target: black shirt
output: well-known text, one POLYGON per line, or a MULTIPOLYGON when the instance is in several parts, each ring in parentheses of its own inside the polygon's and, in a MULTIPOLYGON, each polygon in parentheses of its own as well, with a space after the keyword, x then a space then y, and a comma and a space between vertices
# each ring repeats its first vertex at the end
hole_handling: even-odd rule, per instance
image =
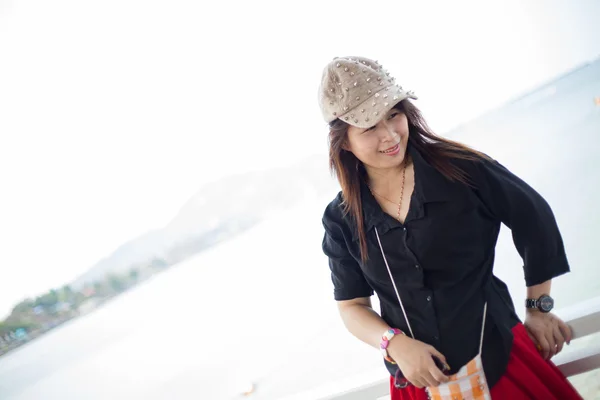
MULTIPOLYGON (((495 385, 505 371, 512 345, 512 329, 519 321, 506 284, 493 275, 495 247, 502 222, 511 229, 515 246, 523 260, 526 287, 538 284, 570 271, 562 240, 553 214, 547 202, 532 188, 497 162, 483 159, 477 161, 453 160, 470 178, 472 186, 448 180, 427 162, 415 147, 409 145, 408 151, 414 163, 415 186, 404 225, 383 211, 364 183, 360 186, 369 257, 366 263, 361 262, 357 231, 350 215, 343 215, 341 192, 327 207, 323 215, 324 235, 323 250, 328 257, 336 301, 378 295, 381 307, 380 314, 387 324, 409 333, 378 244, 374 228, 378 231, 382 245, 416 339, 431 345, 444 354, 454 374, 478 353, 484 303, 488 303, 482 358, 489 386, 495 385)), ((393 376, 397 367, 386 362, 389 371, 393 376)))

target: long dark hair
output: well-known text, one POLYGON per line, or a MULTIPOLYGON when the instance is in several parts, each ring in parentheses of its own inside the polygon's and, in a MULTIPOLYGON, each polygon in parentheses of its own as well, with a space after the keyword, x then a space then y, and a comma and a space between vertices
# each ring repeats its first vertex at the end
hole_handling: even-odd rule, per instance
MULTIPOLYGON (((443 138, 437 135, 430 129, 418 108, 408 100, 402 100, 394 108, 407 116, 409 130, 409 142, 423 157, 430 164, 448 179, 470 185, 469 178, 465 172, 450 161, 454 159, 479 160, 487 156, 461 143, 443 138)), ((330 124, 329 143, 329 164, 331 172, 336 176, 342 190, 343 198, 344 214, 350 214, 355 223, 358 233, 362 261, 367 261, 367 245, 364 224, 360 190, 361 180, 366 179, 366 171, 361 161, 356 158, 352 152, 344 150, 343 146, 347 138, 348 124, 338 118, 330 124)))

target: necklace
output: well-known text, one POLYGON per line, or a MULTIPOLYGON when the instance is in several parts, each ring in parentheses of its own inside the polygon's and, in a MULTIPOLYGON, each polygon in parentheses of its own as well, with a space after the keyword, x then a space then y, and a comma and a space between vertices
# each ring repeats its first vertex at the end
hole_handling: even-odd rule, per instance
POLYGON ((370 185, 367 185, 369 188, 372 194, 382 198, 387 201, 398 206, 396 219, 399 221, 401 220, 400 216, 402 203, 403 199, 403 196, 405 180, 406 164, 403 160, 403 164, 402 181, 400 199, 398 203, 395 202, 377 193, 372 189, 370 185))

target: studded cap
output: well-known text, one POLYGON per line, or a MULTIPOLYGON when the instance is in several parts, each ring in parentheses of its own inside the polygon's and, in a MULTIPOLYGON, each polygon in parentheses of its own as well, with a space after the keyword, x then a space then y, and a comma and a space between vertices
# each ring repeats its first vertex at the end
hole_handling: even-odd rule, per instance
POLYGON ((395 84, 395 80, 378 62, 362 57, 336 57, 326 66, 323 72, 321 84, 319 88, 319 100, 321 111, 326 122, 329 123, 338 118, 354 126, 361 128, 368 128, 375 125, 398 103, 407 98, 418 99, 411 91, 406 91, 400 86, 395 84))

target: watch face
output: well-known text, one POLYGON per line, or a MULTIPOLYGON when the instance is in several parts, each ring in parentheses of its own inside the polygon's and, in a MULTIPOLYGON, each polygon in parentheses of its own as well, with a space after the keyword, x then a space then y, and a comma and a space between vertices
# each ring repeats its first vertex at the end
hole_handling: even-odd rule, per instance
POLYGON ((553 307, 553 303, 554 303, 552 298, 548 296, 542 296, 539 300, 539 306, 542 311, 547 312, 551 311, 553 307))

